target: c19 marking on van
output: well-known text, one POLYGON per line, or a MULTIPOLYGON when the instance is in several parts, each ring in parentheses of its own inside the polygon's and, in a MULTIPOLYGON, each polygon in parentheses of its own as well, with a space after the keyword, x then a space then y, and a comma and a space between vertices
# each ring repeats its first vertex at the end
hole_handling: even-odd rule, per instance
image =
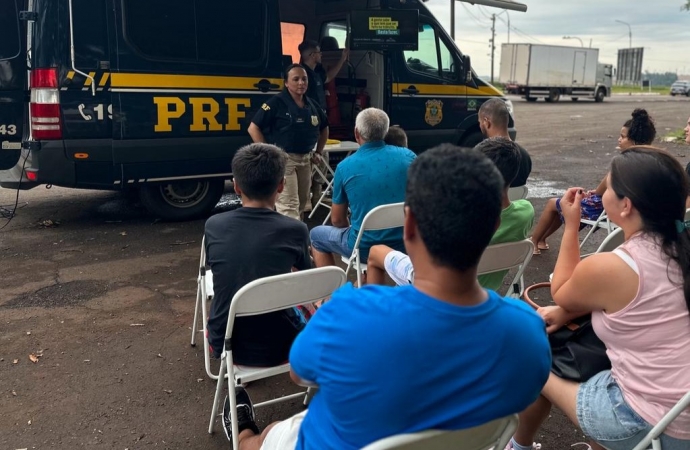
POLYGON ((3 135, 15 135, 17 131, 17 129, 16 125, 12 124, 8 124, 8 125, 4 124, 0 124, 0 134, 3 135))
POLYGON ((112 120, 112 104, 106 105, 102 104, 98 104, 89 110, 84 104, 78 105, 78 110, 80 114, 85 121, 89 121, 93 120, 92 114, 88 114, 92 111, 96 113, 96 120, 101 121, 105 120, 105 113, 107 112, 108 119, 112 120))
POLYGON ((217 117, 220 112, 221 104, 212 97, 190 97, 187 102, 178 97, 154 97, 153 101, 157 108, 157 122, 154 127, 154 132, 172 132, 173 128, 171 122, 182 117, 187 111, 187 105, 191 105, 191 123, 188 131, 198 132, 209 131, 237 131, 241 129, 240 120, 246 117, 246 112, 251 106, 250 98, 227 97, 223 100, 227 110, 227 121, 224 125, 218 122, 217 117))

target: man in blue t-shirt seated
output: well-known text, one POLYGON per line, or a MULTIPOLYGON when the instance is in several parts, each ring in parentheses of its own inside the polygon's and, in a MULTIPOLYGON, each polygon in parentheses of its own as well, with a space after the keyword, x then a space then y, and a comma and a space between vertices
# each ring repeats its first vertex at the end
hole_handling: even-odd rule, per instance
MULTIPOLYGON (((334 254, 350 257, 353 251, 356 239, 364 218, 375 207, 387 204, 398 203, 404 200, 407 171, 416 154, 409 149, 386 144, 384 140, 389 130, 389 118, 384 111, 374 108, 368 108, 357 114, 355 126, 355 138, 360 146, 357 152, 343 160, 335 169, 331 221, 334 226, 317 226, 311 230, 310 235, 314 260, 317 267, 335 265, 334 254), (348 206, 352 215, 348 221, 348 206)), ((385 244, 397 250, 403 250, 402 228, 367 232, 363 236, 360 247, 362 261, 366 262, 370 245, 385 244)))
POLYGON ((495 165, 480 152, 446 144, 423 153, 411 165, 407 183, 404 234, 405 247, 415 267, 415 284, 401 287, 367 286, 357 290, 349 284, 335 292, 331 301, 321 307, 292 345, 290 357, 292 379, 299 384, 320 387, 307 411, 270 426, 257 435, 252 406, 245 392, 240 391, 238 407, 240 449, 358 449, 384 437, 430 429, 454 430, 468 428, 524 410, 539 394, 549 375, 551 356, 543 320, 522 301, 499 297, 495 292, 482 289, 477 280, 477 264, 500 222, 503 180, 495 165))

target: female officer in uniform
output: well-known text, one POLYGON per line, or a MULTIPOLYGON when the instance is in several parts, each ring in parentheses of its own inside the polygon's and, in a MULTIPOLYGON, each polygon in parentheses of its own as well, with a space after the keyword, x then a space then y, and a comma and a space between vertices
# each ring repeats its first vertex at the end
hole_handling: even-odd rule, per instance
POLYGON ((309 199, 311 183, 311 174, 310 153, 315 147, 318 154, 322 153, 328 137, 328 125, 325 113, 306 96, 308 78, 305 70, 300 64, 291 64, 285 71, 285 90, 264 103, 253 118, 248 131, 254 142, 273 143, 286 151, 288 158, 285 175, 286 179, 284 191, 280 193, 276 203, 276 208, 279 213, 300 220, 309 199))

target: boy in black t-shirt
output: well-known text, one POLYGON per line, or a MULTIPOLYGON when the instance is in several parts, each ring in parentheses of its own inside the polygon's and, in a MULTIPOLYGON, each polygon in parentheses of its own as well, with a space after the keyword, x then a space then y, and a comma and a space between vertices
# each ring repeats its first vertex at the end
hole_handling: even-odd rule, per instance
MULTIPOLYGON (((286 154, 276 146, 267 144, 252 144, 239 149, 232 161, 235 192, 242 197, 242 208, 213 216, 206 221, 205 230, 207 260, 213 273, 214 297, 207 326, 208 339, 212 354, 219 358, 223 348, 230 303, 236 292, 246 284, 260 278, 287 273, 294 269, 301 270, 312 268, 309 252, 309 235, 307 227, 304 223, 275 212, 275 200, 283 189, 286 160, 286 154)), ((236 318, 233 332, 233 359, 236 364, 252 366, 274 366, 287 361, 292 342, 305 325, 304 317, 294 307, 286 310, 254 316, 236 318)))

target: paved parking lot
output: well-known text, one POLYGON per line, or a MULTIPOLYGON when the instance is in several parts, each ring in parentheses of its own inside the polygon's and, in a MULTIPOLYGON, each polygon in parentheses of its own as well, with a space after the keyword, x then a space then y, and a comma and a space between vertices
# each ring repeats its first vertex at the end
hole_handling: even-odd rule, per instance
MULTIPOLYGON (((143 448, 228 448, 219 423, 215 436, 206 433, 214 385, 204 374, 202 348, 189 346, 203 220, 181 223, 157 222, 119 193, 40 188, 19 193, 17 216, 0 234, 0 443, 1 449, 52 448, 138 449, 143 448)), ((645 107, 656 120, 659 138, 684 126, 690 113, 690 99, 666 96, 617 96, 600 104, 590 102, 530 103, 514 98, 519 142, 533 155, 533 171, 529 182, 530 196, 539 214, 546 199, 574 184, 593 189, 604 175, 615 148, 620 128, 635 107, 645 107)), ((565 450, 583 438, 580 432, 556 412, 543 429, 542 443, 547 450, 565 450)), ((552 250, 534 259, 526 273, 527 283, 546 280, 554 265, 559 235, 552 237, 552 250)), ((248 389, 255 401, 297 390, 285 376, 252 384, 248 389)), ((299 401, 257 410, 261 425, 287 417, 301 409, 299 401)), ((690 146, 662 143, 686 165, 690 155, 690 146)), ((0 205, 10 209, 15 203, 15 191, 0 190, 0 205)), ((602 236, 591 241, 593 249, 602 236)))

